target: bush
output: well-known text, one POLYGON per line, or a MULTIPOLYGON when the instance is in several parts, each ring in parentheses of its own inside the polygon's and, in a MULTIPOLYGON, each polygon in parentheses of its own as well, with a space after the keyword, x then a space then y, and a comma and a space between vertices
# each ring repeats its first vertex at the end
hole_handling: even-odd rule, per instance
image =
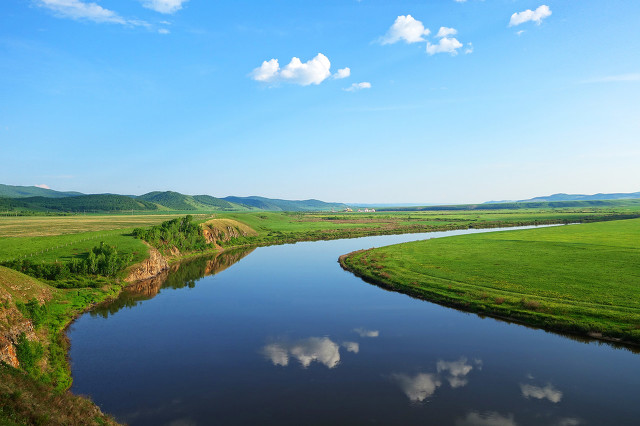
POLYGON ((141 239, 147 242, 160 250, 170 247, 175 247, 182 251, 192 251, 205 249, 209 246, 204 238, 202 230, 200 226, 193 222, 193 218, 190 214, 180 219, 173 219, 145 229, 141 228, 137 228, 133 230, 133 234, 136 238, 141 239))
POLYGON ((41 305, 39 303, 36 299, 32 299, 25 304, 20 302, 16 302, 16 306, 25 316, 31 320, 35 328, 39 328, 45 321, 48 313, 48 309, 45 304, 41 305))
POLYGON ((34 377, 38 376, 39 370, 38 372, 37 365, 38 361, 42 358, 44 351, 42 344, 36 341, 32 342, 27 339, 25 333, 23 333, 19 336, 16 346, 16 355, 20 364, 20 367, 30 375, 34 377))

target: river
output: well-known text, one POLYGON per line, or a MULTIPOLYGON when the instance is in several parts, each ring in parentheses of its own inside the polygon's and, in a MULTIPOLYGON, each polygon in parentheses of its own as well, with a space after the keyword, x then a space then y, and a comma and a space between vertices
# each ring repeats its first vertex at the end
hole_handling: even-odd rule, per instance
POLYGON ((74 393, 88 395, 106 412, 131 425, 252 424, 305 424, 552 425, 636 425, 640 416, 640 354, 599 342, 588 342, 451 309, 378 288, 339 268, 338 256, 355 250, 429 238, 497 230, 467 230, 300 243, 226 252, 218 256, 184 263, 169 273, 126 290, 117 301, 99 307, 75 320, 68 332, 74 393))

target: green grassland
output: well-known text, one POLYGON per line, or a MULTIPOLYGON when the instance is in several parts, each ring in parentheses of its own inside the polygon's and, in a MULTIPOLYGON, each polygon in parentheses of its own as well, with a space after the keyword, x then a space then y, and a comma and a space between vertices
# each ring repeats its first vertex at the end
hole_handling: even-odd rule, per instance
POLYGON ((408 243, 353 253, 340 258, 342 265, 349 270, 378 285, 424 299, 474 312, 512 319, 551 330, 588 335, 640 344, 640 219, 459 236, 408 243))
POLYGON ((214 216, 221 218, 229 218, 247 224, 258 233, 254 236, 231 240, 226 245, 260 245, 307 240, 346 238, 375 235, 423 232, 458 229, 505 227, 510 226, 588 222, 640 217, 640 209, 625 207, 613 208, 608 206, 604 208, 527 209, 488 211, 430 211, 408 212, 343 213, 263 212, 235 213, 225 213, 214 216))
MULTIPOLYGON (((226 239, 221 245, 227 248, 245 246, 266 245, 308 240, 343 238, 385 234, 535 224, 607 221, 640 215, 640 211, 623 207, 615 208, 608 206, 603 208, 530 209, 487 211, 449 211, 350 213, 266 212, 262 211, 230 212, 194 216, 194 222, 217 232, 236 228, 238 236, 226 239)), ((51 394, 59 394, 69 388, 71 382, 64 329, 78 315, 97 303, 117 297, 125 286, 122 270, 115 276, 87 275, 66 277, 65 282, 39 280, 0 266, 0 294, 8 295, 0 308, 11 317, 14 325, 22 317, 38 323, 36 333, 39 339, 26 345, 21 352, 25 358, 23 372, 31 380, 47 386, 48 391, 41 391, 40 404, 45 404, 51 394)), ((141 240, 134 237, 133 228, 148 228, 178 217, 174 212, 152 214, 118 215, 26 216, 0 217, 0 261, 27 257, 32 263, 44 265, 86 258, 91 250, 102 242, 117 248, 119 254, 132 254, 132 264, 148 257, 148 246, 141 240)), ((562 309, 578 309, 587 317, 593 311, 601 311, 602 301, 565 299, 546 288, 535 298, 514 293, 505 295, 501 306, 535 315, 551 315, 548 311, 561 305, 562 309)), ((627 292, 630 299, 637 298, 631 282, 625 282, 624 286, 606 301, 613 307, 610 315, 624 327, 631 322, 624 315, 637 315, 636 306, 631 302, 622 303, 627 292)), ((632 250, 632 239, 613 233, 603 236, 594 231, 592 237, 571 235, 566 238, 582 241, 585 246, 594 246, 593 241, 603 238, 615 245, 607 250, 632 250)), ((6 393, 0 395, 3 401, 14 401, 10 412, 0 412, 0 423, 19 418, 26 409, 21 398, 6 393)), ((482 289, 478 296, 485 306, 492 300, 489 291, 509 292, 498 289, 482 289)), ((15 380, 14 370, 0 369, 0 380, 15 380)), ((621 262, 631 262, 633 257, 616 251, 615 256, 623 256, 621 262)), ((521 270, 523 274, 542 274, 545 269, 543 264, 538 271, 521 270)), ((569 232, 593 225, 561 227, 569 232)), ((178 256, 187 257, 203 252, 189 252, 188 248, 178 256)), ((584 262, 596 262, 600 254, 595 255, 584 262)), ((624 223, 615 221, 598 224, 603 226, 624 223)), ((579 280, 572 284, 577 288, 585 283, 579 280)), ((207 244, 205 252, 213 250, 213 244, 207 244)), ((557 261, 557 253, 552 253, 550 261, 557 261)), ((605 329, 590 325, 590 331, 605 329)), ((547 241, 539 236, 539 245, 547 241)), ((171 242, 153 241, 160 245, 171 242)), ((477 290, 470 288, 468 294, 477 290)))

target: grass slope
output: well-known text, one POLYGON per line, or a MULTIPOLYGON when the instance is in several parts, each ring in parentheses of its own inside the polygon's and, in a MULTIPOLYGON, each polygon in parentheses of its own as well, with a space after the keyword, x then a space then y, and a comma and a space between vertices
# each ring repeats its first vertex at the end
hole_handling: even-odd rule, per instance
POLYGON ((53 391, 50 387, 30 379, 22 372, 5 365, 0 365, 0 424, 9 426, 18 425, 117 425, 113 419, 105 415, 88 399, 68 393, 61 393, 53 391))
POLYGON ((13 303, 18 302, 25 303, 32 299, 36 299, 40 302, 50 300, 53 294, 59 291, 33 278, 11 269, 0 266, 0 300, 6 300, 10 298, 13 303))
POLYGON ((425 299, 471 311, 510 318, 544 328, 640 343, 640 219, 628 220, 529 230, 470 235, 408 243, 355 253, 341 258, 342 266, 379 285, 425 299))

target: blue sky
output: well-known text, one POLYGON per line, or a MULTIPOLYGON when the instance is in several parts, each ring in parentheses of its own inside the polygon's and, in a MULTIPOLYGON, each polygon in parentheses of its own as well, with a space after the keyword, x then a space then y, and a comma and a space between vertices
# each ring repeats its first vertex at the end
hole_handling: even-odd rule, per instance
POLYGON ((640 1, 425 0, 421 1, 348 0, 298 1, 144 0, 3 0, 0 5, 0 183, 20 185, 46 185, 54 189, 139 194, 154 190, 173 190, 189 194, 254 195, 293 199, 319 198, 327 201, 445 203, 525 198, 553 193, 639 192, 640 188, 640 1))

